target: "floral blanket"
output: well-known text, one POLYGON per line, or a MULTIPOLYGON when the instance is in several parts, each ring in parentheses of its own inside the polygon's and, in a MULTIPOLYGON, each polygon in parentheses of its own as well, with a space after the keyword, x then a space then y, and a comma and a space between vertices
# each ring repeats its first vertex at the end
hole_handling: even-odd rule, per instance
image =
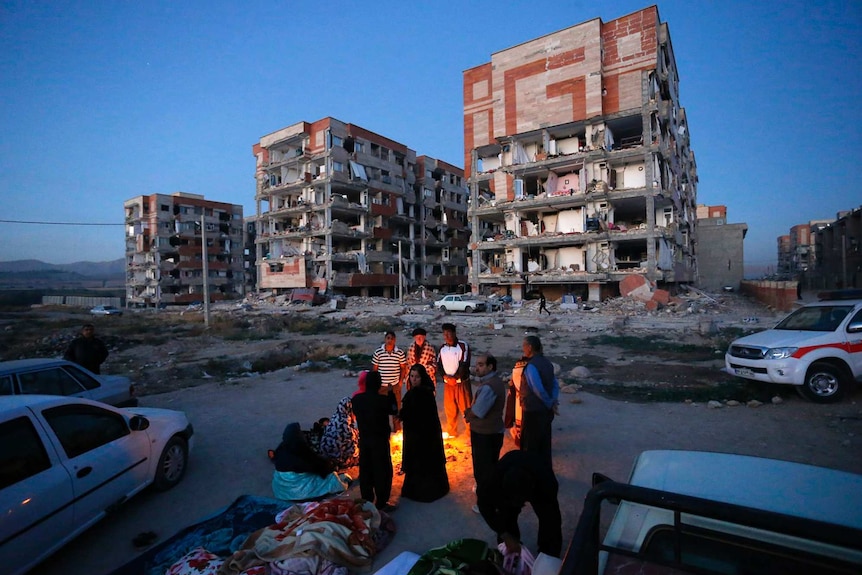
POLYGON ((227 560, 219 571, 220 575, 238 575, 251 567, 295 557, 316 556, 345 567, 364 567, 370 565, 381 544, 390 541, 391 537, 382 537, 380 532, 383 522, 379 511, 370 502, 345 495, 317 502, 299 503, 290 507, 276 517, 276 523, 265 527, 251 534, 239 549, 227 560))
MULTIPOLYGON (((219 513, 181 530, 171 537, 114 571, 109 575, 163 575, 194 551, 199 550, 220 559, 218 568, 225 568, 231 561, 242 560, 250 564, 243 569, 268 563, 262 559, 257 561, 245 555, 257 540, 261 540, 261 548, 269 548, 269 560, 285 552, 285 557, 269 564, 273 572, 293 564, 294 572, 300 572, 295 563, 304 563, 311 574, 322 575, 333 572, 336 566, 328 558, 334 554, 327 550, 319 555, 311 553, 313 537, 303 538, 296 530, 302 517, 309 526, 320 518, 331 524, 348 525, 347 518, 357 516, 364 506, 357 504, 363 501, 342 497, 317 502, 292 505, 288 502, 271 498, 243 495, 219 513), (283 525, 285 529, 280 530, 285 536, 280 539, 266 528, 283 525), (289 556, 290 549, 307 551, 304 555, 289 556), (287 529, 293 523, 292 536, 287 529)), ((356 550, 360 554, 355 558, 345 555, 344 562, 352 565, 351 561, 361 564, 388 545, 394 535, 395 528, 391 518, 384 513, 377 513, 377 519, 362 520, 364 527, 349 523, 356 528, 332 530, 347 535, 347 543, 329 540, 320 533, 327 531, 319 527, 310 529, 321 545, 325 543, 328 550, 338 550, 342 554, 356 550)), ((235 573, 239 563, 234 563, 229 573, 235 573)))

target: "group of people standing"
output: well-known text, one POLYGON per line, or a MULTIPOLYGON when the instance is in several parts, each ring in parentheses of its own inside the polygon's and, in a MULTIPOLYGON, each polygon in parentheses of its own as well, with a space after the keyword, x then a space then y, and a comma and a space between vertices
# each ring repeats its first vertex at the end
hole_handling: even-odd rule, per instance
POLYGON ((315 440, 320 456, 330 464, 317 460, 305 449, 296 424, 289 425, 279 449, 270 452, 277 469, 272 485, 277 497, 292 499, 284 489, 298 489, 303 496, 312 497, 310 488, 323 490, 319 495, 346 489, 352 477, 336 473, 358 463, 360 495, 381 510, 391 513, 396 508, 390 501, 394 471, 390 443, 391 433, 403 433, 401 470, 404 476, 401 497, 428 503, 444 496, 450 491, 444 445, 444 426, 437 412, 437 389, 442 389, 446 430, 449 437, 457 437, 463 428, 470 445, 477 502, 473 507, 511 552, 520 549, 519 513, 528 501, 539 520, 538 551, 558 557, 562 546, 561 517, 557 498, 558 484, 552 468, 551 425, 557 410, 559 387, 551 362, 544 357, 540 338, 531 334, 522 341, 523 356, 507 382, 500 375, 497 359, 489 352, 478 353, 472 370, 472 348, 457 336, 455 324, 442 324, 443 342, 438 350, 428 341, 426 329, 418 328, 412 331, 413 341, 406 351, 397 346, 395 332, 386 332, 383 344, 373 353, 371 369, 360 373, 357 392, 341 400, 315 440), (500 457, 507 427, 505 413, 510 401, 518 402, 518 448, 500 457), (283 471, 300 470, 317 478, 297 478, 283 471), (444 384, 437 388, 438 375, 444 384))
POLYGON ((562 547, 561 518, 557 497, 558 485, 552 467, 551 426, 558 407, 559 387, 551 362, 544 357, 540 339, 532 334, 523 340, 520 367, 509 381, 504 381, 499 373, 497 360, 491 353, 479 353, 473 369, 470 345, 458 338, 455 324, 443 323, 442 328, 443 343, 437 351, 427 339, 427 331, 419 327, 412 332, 413 342, 405 352, 397 346, 395 332, 386 332, 383 345, 372 355, 372 370, 366 377, 365 392, 353 398, 354 411, 359 429, 360 495, 383 509, 393 509, 389 501, 393 471, 389 447, 389 433, 403 432, 402 470, 404 479, 401 496, 418 501, 434 501, 449 492, 442 432, 444 428, 437 413, 436 382, 438 374, 443 383, 442 387, 446 432, 450 438, 459 436, 462 428, 469 437, 477 498, 474 508, 510 550, 520 548, 520 534, 517 520, 524 503, 529 502, 539 518, 538 550, 558 557, 562 547), (500 456, 506 431, 505 411, 508 400, 517 402, 519 409, 519 449, 500 456), (380 380, 379 388, 367 383, 380 380))

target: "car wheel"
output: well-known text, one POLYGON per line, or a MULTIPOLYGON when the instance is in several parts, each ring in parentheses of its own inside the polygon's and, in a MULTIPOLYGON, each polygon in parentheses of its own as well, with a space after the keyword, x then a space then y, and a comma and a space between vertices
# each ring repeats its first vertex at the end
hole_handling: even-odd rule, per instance
POLYGON ((847 386, 844 372, 839 368, 828 363, 818 362, 808 368, 803 385, 797 387, 798 393, 804 398, 817 403, 830 403, 839 401, 843 396, 847 386))
POLYGON ((160 491, 168 490, 178 484, 184 476, 186 470, 188 459, 188 445, 186 440, 180 436, 174 436, 166 445, 159 460, 155 476, 154 483, 155 488, 160 491))
POLYGON ((446 312, 447 310, 448 309, 444 306, 439 306, 439 310, 443 312, 446 312))
POLYGON ((470 306, 465 306, 464 312, 465 311, 467 313, 471 313, 473 310, 474 309, 470 306))

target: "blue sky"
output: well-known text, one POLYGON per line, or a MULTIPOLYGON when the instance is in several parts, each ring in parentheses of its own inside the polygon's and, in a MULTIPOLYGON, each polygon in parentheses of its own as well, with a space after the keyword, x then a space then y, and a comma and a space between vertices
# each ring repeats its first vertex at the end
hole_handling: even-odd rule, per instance
MULTIPOLYGON (((252 145, 262 136, 290 124, 332 116, 400 141, 421 153, 463 166, 462 71, 489 61, 493 52, 597 17, 608 21, 650 5, 640 1, 534 3, 518 1, 424 2, 239 2, 21 1, 0 1, 0 196, 4 220, 104 224, 112 225, 46 225, 0 222, 0 261, 34 258, 53 263, 112 260, 124 256, 122 202, 136 195, 184 191, 244 206, 246 216, 255 213, 252 145)), ((859 170, 862 165, 862 1, 706 2, 658 2, 660 18, 668 24, 680 74, 680 100, 686 110, 699 172, 698 204, 726 204, 730 223, 748 223, 745 260, 748 277, 775 266, 776 238, 794 226, 862 205, 859 170)))

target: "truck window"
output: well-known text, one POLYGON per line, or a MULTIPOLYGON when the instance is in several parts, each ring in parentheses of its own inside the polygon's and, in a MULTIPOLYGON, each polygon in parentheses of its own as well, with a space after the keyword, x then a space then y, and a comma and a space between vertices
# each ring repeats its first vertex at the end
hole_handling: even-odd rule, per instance
MULTIPOLYGON (((855 573, 855 568, 825 555, 821 556, 805 551, 796 549, 794 543, 789 542, 787 547, 766 542, 761 540, 727 534, 722 532, 683 525, 683 531, 678 535, 679 561, 684 568, 689 567, 695 572, 713 573, 731 575, 749 575, 781 573, 785 575, 809 575, 815 573, 827 575, 855 573)), ((643 554, 648 562, 652 560, 661 563, 674 563, 676 554, 677 534, 670 525, 655 527, 645 538, 643 554)))

